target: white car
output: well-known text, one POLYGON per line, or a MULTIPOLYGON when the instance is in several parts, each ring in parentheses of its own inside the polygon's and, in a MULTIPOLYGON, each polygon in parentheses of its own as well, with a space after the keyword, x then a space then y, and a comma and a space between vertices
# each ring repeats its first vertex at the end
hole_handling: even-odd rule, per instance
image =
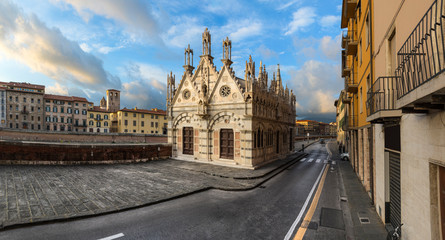
POLYGON ((344 161, 349 161, 349 153, 342 153, 340 156, 340 158, 344 161))

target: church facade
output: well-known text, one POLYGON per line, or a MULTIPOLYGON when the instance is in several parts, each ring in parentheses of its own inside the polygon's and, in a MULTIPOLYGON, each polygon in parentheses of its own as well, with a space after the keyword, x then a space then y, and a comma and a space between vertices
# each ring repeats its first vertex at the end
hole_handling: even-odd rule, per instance
POLYGON ((222 43, 223 51, 222 66, 219 72, 213 62, 214 59, 211 54, 211 36, 207 28, 202 35, 202 54, 196 69, 193 65, 193 51, 189 45, 184 54, 184 72, 177 87, 175 83, 175 77, 171 72, 167 78, 168 141, 172 146, 172 157, 176 159, 247 168, 255 168, 288 155, 294 150, 295 122, 296 113, 295 109, 296 99, 292 91, 283 87, 279 67, 268 84, 269 76, 265 66, 260 63, 258 76, 255 72, 255 64, 250 56, 246 64, 244 79, 236 77, 231 65, 231 42, 227 37, 222 43))

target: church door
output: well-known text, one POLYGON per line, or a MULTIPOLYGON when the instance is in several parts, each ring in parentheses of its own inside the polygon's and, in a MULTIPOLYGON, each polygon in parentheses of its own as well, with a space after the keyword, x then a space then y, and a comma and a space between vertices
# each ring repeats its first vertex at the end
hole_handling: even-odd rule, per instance
POLYGON ((193 128, 191 127, 184 127, 183 130, 183 154, 186 154, 193 155, 193 128))
POLYGON ((220 134, 220 156, 221 158, 232 159, 234 158, 234 137, 233 130, 231 129, 221 129, 220 134))

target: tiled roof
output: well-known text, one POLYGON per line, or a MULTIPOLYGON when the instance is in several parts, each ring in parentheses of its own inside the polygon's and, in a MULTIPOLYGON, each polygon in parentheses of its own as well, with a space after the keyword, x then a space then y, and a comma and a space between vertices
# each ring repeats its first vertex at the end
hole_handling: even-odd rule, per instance
POLYGON ((85 98, 73 96, 65 96, 59 95, 45 94, 44 97, 46 99, 58 100, 65 101, 74 101, 83 102, 87 102, 89 101, 85 98))
POLYGON ((152 110, 140 109, 130 109, 124 108, 119 111, 126 112, 143 113, 151 114, 166 115, 167 115, 166 111, 159 109, 152 110))
POLYGON ((27 83, 10 82, 9 83, 5 82, 0 82, 0 84, 9 86, 18 87, 32 88, 35 89, 44 90, 45 88, 45 86, 43 85, 39 85, 27 83))

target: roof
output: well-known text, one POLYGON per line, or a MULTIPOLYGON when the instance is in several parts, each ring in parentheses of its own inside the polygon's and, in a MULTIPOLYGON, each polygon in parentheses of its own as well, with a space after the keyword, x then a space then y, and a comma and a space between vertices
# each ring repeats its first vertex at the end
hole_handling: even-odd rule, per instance
POLYGON ((130 109, 124 108, 118 111, 126 112, 143 113, 152 114, 163 115, 167 115, 166 111, 159 109, 156 108, 151 110, 144 109, 140 109, 134 108, 136 109, 130 109))
POLYGON ((296 120, 297 123, 302 122, 310 122, 319 123, 317 121, 313 120, 296 120))
POLYGON ((0 84, 9 86, 14 87, 21 87, 32 88, 42 90, 46 89, 44 85, 39 85, 27 83, 23 82, 24 83, 12 82, 8 82, 10 83, 4 82, 0 82, 0 84))
POLYGON ((111 111, 109 111, 106 109, 101 108, 98 106, 92 106, 94 107, 90 109, 87 111, 100 112, 107 113, 111 113, 111 111))
POLYGON ((89 101, 85 98, 73 96, 65 96, 59 95, 45 94, 44 97, 45 99, 49 99, 65 101, 74 101, 83 102, 87 102, 89 101))
POLYGON ((114 91, 121 92, 119 90, 113 89, 109 89, 106 91, 114 91))

